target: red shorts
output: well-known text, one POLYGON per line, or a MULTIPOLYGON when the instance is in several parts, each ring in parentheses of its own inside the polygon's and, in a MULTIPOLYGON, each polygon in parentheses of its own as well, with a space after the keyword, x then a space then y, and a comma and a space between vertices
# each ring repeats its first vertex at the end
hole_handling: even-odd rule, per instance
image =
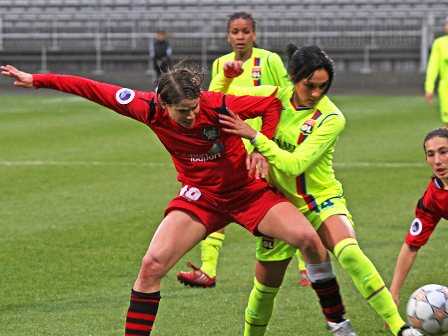
POLYGON ((289 201, 278 193, 274 188, 264 181, 256 180, 255 181, 235 191, 224 194, 215 194, 199 188, 186 185, 180 190, 179 195, 172 200, 167 207, 165 215, 174 210, 183 210, 192 213, 203 223, 207 230, 207 235, 224 227, 230 223, 235 222, 246 228, 250 232, 256 236, 260 235, 257 229, 259 223, 270 209, 276 204, 289 201))

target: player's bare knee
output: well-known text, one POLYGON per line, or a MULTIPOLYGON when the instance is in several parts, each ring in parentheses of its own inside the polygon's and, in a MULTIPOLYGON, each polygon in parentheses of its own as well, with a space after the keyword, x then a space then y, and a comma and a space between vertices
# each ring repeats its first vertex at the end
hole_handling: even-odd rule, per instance
POLYGON ((308 231, 301 233, 300 237, 300 241, 301 247, 305 249, 309 249, 313 250, 317 249, 320 244, 320 239, 316 232, 314 230, 312 231, 308 231))
POLYGON ((147 278, 162 278, 165 273, 166 273, 165 269, 166 267, 158 259, 151 255, 145 255, 142 261, 141 269, 140 273, 140 277, 147 278))
POLYGON ((311 233, 305 233, 301 235, 300 239, 295 246, 299 249, 304 256, 313 256, 319 254, 320 251, 323 246, 318 236, 315 232, 311 233))

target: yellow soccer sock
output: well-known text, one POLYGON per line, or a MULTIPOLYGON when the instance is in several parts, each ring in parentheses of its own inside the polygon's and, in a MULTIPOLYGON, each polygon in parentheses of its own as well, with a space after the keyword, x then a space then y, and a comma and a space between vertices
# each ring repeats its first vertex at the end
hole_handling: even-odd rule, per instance
POLYGON ((352 238, 341 240, 335 247, 334 254, 343 268, 348 271, 357 288, 363 297, 367 299, 369 303, 376 312, 388 325, 394 335, 396 335, 400 329, 405 323, 401 317, 389 291, 385 285, 383 280, 373 264, 360 248, 356 240, 352 238))
POLYGON ((201 254, 202 266, 199 268, 210 277, 215 277, 216 273, 219 255, 222 247, 223 242, 225 238, 225 234, 216 232, 210 234, 206 239, 202 241, 201 248, 201 254))
POLYGON ((298 267, 299 271, 306 271, 306 265, 301 254, 300 250, 298 249, 297 248, 296 254, 298 262, 298 267))
POLYGON ((244 336, 263 336, 265 332, 273 311, 274 305, 274 300, 280 288, 276 288, 265 286, 258 282, 256 278, 254 278, 254 286, 250 294, 249 300, 245 312, 245 327, 244 336))

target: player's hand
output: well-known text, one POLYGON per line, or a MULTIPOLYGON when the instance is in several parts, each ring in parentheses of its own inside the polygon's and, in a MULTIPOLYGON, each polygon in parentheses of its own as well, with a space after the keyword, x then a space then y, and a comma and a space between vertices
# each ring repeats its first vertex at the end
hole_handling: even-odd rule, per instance
POLYGON ((230 78, 232 78, 237 77, 243 73, 242 64, 244 63, 241 61, 228 61, 224 66, 224 73, 225 77, 230 78))
POLYGON ((257 131, 252 128, 237 115, 232 112, 228 109, 228 115, 221 114, 219 121, 221 125, 221 129, 225 132, 229 134, 235 135, 251 140, 257 135, 257 131))
POLYGON ((258 151, 254 150, 251 154, 247 155, 246 160, 246 166, 248 170, 248 175, 251 176, 255 176, 256 179, 265 179, 268 173, 269 165, 267 161, 264 156, 261 155, 258 151))
POLYGON ((433 93, 425 93, 425 98, 428 103, 432 104, 433 100, 433 93))
POLYGON ((10 65, 6 65, 4 66, 0 66, 1 74, 2 75, 9 77, 11 77, 15 79, 14 85, 20 87, 28 88, 32 88, 34 83, 33 82, 33 78, 32 74, 26 73, 10 65))

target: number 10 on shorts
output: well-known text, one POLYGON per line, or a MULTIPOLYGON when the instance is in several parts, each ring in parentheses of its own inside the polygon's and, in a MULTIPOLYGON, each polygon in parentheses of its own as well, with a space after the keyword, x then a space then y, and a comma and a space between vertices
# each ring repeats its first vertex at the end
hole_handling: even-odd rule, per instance
POLYGON ((199 189, 194 187, 190 187, 187 185, 186 185, 180 190, 179 195, 188 199, 194 201, 198 200, 201 196, 201 193, 199 189))

